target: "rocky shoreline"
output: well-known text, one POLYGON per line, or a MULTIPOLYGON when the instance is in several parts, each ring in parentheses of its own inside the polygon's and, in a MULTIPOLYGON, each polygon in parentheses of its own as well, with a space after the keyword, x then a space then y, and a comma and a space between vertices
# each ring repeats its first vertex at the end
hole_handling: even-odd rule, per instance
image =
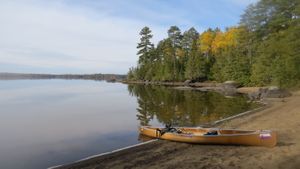
POLYGON ((262 87, 241 87, 240 84, 234 81, 227 81, 223 83, 211 82, 193 82, 189 81, 183 82, 162 82, 140 81, 122 81, 122 83, 129 84, 137 84, 150 85, 154 85, 173 86, 174 89, 183 90, 197 90, 205 92, 210 91, 212 91, 220 93, 226 96, 234 96, 240 94, 244 94, 248 96, 250 100, 261 100, 267 98, 282 98, 291 96, 291 94, 288 90, 282 89, 276 86, 262 87))

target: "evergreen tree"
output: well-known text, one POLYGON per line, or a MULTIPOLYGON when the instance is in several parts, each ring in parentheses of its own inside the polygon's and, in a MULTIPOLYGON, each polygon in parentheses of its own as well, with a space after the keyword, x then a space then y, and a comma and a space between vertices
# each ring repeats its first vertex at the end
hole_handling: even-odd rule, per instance
POLYGON ((151 61, 151 52, 154 48, 154 46, 150 41, 153 36, 149 27, 144 27, 140 32, 141 37, 137 47, 138 51, 137 54, 139 57, 138 64, 137 75, 139 79, 144 80, 146 79, 145 76, 148 70, 149 64, 151 61))
POLYGON ((176 76, 178 71, 176 66, 177 58, 177 50, 180 48, 181 42, 182 37, 180 29, 176 26, 171 26, 169 30, 168 31, 168 38, 170 39, 172 46, 173 63, 173 81, 177 80, 176 79, 176 76))
POLYGON ((298 31, 294 31, 299 27, 299 11, 298 11, 300 3, 298 0, 292 0, 288 1, 282 0, 261 0, 255 5, 250 6, 242 17, 241 24, 251 31, 253 32, 254 41, 253 42, 257 47, 257 55, 254 60, 251 78, 253 85, 270 85, 289 86, 299 81, 299 60, 300 56, 299 51, 299 47, 293 46, 298 43, 300 37, 298 31))
POLYGON ((199 49, 197 43, 197 39, 194 39, 192 43, 191 53, 186 64, 185 78, 187 79, 194 80, 200 80, 206 77, 205 68, 205 60, 203 56, 198 49, 199 49))
POLYGON ((185 78, 186 64, 191 54, 192 50, 193 41, 197 41, 199 37, 199 33, 197 32, 195 28, 192 27, 187 31, 184 32, 182 37, 181 46, 181 52, 182 52, 180 56, 179 57, 179 65, 178 63, 179 69, 179 79, 184 80, 185 78))
POLYGON ((278 85, 281 87, 288 87, 300 84, 300 0, 260 0, 256 4, 250 5, 242 16, 239 26, 229 28, 222 32, 220 29, 209 29, 205 31, 199 36, 198 32, 193 27, 181 35, 180 29, 176 26, 171 26, 168 32, 168 37, 158 43, 157 48, 151 43, 152 36, 151 31, 148 27, 144 27, 140 32, 141 40, 137 47, 139 59, 137 68, 131 68, 128 73, 128 79, 140 80, 163 81, 183 81, 187 79, 196 80, 208 79, 220 82, 227 80, 234 80, 239 82, 244 85, 278 85))
POLYGON ((182 38, 181 45, 182 49, 184 49, 187 53, 188 56, 189 52, 191 52, 192 45, 194 40, 197 40, 199 36, 199 34, 196 29, 192 27, 193 28, 191 28, 187 31, 184 32, 182 38))
POLYGON ((144 64, 148 62, 150 58, 150 55, 149 55, 151 48, 152 50, 154 46, 150 41, 153 36, 151 33, 151 29, 150 31, 149 27, 144 27, 140 32, 141 37, 137 47, 138 51, 137 53, 139 57, 139 64, 144 64))
MULTIPOLYGON (((162 80, 165 81, 173 81, 174 79, 174 69, 175 69, 176 72, 176 67, 174 68, 175 65, 174 62, 174 49, 172 45, 172 41, 170 39, 166 39, 164 42, 163 51, 163 73, 162 80)), ((176 63, 176 60, 175 61, 176 63)))

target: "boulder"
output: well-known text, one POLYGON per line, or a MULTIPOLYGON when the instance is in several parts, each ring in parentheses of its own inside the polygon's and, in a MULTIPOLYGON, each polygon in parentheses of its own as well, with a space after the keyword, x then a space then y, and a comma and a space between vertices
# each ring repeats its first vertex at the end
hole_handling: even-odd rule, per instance
POLYGON ((285 89, 282 89, 276 86, 273 86, 269 87, 265 93, 264 92, 263 98, 281 98, 288 97, 292 95, 290 92, 285 89))
POLYGON ((248 96, 250 100, 258 100, 263 99, 265 95, 268 90, 268 88, 262 87, 258 88, 256 88, 256 89, 249 92, 248 91, 248 96))
POLYGON ((239 85, 239 83, 234 81, 227 81, 223 83, 222 83, 221 87, 220 85, 221 91, 225 96, 233 96, 237 94, 237 88, 239 85))
POLYGON ((238 91, 237 93, 237 88, 235 87, 229 86, 225 86, 221 88, 222 92, 225 96, 233 96, 237 95, 238 91))
POLYGON ((226 86, 236 88, 240 86, 240 84, 238 82, 234 81, 225 81, 223 84, 223 86, 226 86))
POLYGON ((280 89, 280 88, 276 86, 273 86, 269 87, 263 87, 257 88, 259 89, 248 93, 248 96, 250 100, 258 100, 266 98, 280 98, 287 97, 291 96, 291 93, 284 89, 280 89))
POLYGON ((184 85, 186 86, 190 86, 188 85, 193 81, 189 80, 185 80, 187 81, 184 81, 184 85))

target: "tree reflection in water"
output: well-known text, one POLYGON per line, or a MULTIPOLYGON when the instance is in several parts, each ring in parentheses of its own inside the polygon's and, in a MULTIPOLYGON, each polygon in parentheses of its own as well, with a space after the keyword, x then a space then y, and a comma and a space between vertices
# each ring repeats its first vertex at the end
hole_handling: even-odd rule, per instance
POLYGON ((140 122, 140 125, 151 125, 151 121, 155 119, 163 125, 169 123, 175 126, 197 126, 211 122, 236 114, 243 112, 258 106, 258 104, 248 102, 246 96, 239 96, 231 98, 227 98, 218 93, 212 92, 205 92, 186 90, 177 90, 170 87, 146 85, 128 85, 128 90, 130 94, 137 97, 138 106, 137 111, 137 117, 140 122))

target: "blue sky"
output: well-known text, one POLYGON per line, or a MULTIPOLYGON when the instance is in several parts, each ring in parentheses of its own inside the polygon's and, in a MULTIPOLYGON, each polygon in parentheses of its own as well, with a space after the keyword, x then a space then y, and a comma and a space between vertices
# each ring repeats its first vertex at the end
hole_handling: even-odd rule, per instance
POLYGON ((149 26, 152 30, 154 35, 153 42, 157 43, 160 40, 166 37, 168 28, 173 25, 179 26, 182 32, 191 27, 195 27, 200 33, 211 26, 213 28, 218 27, 222 29, 238 24, 240 16, 248 5, 257 1, 255 0, 50 0, 0 0, 0 72, 51 73, 126 73, 131 66, 135 66, 138 58, 136 55, 136 46, 139 40, 139 32, 142 27, 149 26))

